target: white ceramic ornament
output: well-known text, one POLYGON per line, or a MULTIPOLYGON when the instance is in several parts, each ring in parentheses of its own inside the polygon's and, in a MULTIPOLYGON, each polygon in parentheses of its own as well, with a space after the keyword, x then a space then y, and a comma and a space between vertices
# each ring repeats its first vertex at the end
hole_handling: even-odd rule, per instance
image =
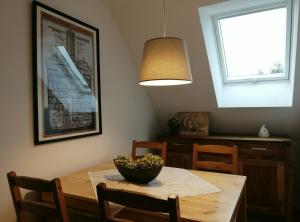
POLYGON ((270 135, 268 131, 268 129, 267 129, 265 124, 263 124, 260 129, 258 135, 260 137, 269 137, 270 135))

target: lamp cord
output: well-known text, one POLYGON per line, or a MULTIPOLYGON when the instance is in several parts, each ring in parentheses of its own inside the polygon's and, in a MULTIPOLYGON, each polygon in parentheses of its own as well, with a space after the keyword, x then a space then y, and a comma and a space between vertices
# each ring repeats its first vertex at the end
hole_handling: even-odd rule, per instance
POLYGON ((163 19, 164 27, 163 36, 165 39, 166 35, 166 0, 163 0, 163 19))

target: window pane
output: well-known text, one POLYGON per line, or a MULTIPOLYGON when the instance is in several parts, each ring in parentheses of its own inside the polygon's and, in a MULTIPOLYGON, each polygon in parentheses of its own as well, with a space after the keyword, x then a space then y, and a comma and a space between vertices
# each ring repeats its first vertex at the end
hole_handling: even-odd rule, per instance
POLYGON ((224 53, 224 62, 227 69, 227 79, 257 78, 269 76, 272 77, 284 76, 285 70, 286 31, 287 13, 286 7, 275 9, 227 18, 220 19, 219 24, 224 53))

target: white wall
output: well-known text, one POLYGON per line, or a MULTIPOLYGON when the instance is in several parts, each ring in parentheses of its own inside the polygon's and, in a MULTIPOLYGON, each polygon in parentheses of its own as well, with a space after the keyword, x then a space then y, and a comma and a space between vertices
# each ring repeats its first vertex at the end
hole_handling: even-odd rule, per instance
POLYGON ((156 130, 157 120, 151 104, 143 89, 137 85, 137 71, 129 56, 128 51, 109 11, 101 0, 46 0, 42 2, 100 29, 100 52, 103 134, 101 135, 44 145, 33 146, 33 119, 31 39, 31 0, 0 0, 0 99, 1 103, 0 114, 0 217, 0 221, 6 222, 15 221, 15 216, 6 178, 6 173, 11 170, 15 170, 19 174, 48 178, 57 177, 97 163, 103 161, 110 160, 119 153, 129 152, 132 139, 149 139, 156 130))
MULTIPOLYGON (((166 0, 167 36, 173 36, 182 38, 187 41, 188 50, 194 83, 190 85, 170 87, 152 88, 147 89, 148 94, 163 126, 165 131, 167 130, 167 120, 179 111, 207 111, 211 113, 210 132, 229 133, 245 133, 256 134, 261 125, 265 123, 269 129, 271 134, 290 135, 293 141, 294 187, 294 196, 300 209, 299 197, 300 193, 300 103, 300 61, 297 61, 295 80, 293 107, 289 108, 234 108, 218 109, 214 89, 203 38, 203 35, 198 14, 198 7, 208 4, 213 4, 222 0, 166 0)), ((150 38, 161 37, 163 33, 163 19, 162 0, 105 0, 109 6, 121 29, 126 42, 134 60, 137 69, 139 69, 141 62, 142 51, 144 42, 150 38)), ((298 38, 300 41, 300 34, 298 38)))

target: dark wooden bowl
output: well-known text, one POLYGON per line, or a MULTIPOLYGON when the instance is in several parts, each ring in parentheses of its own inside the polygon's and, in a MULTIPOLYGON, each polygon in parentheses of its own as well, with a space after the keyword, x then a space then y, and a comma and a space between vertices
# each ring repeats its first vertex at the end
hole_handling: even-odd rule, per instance
POLYGON ((151 181, 157 177, 160 172, 162 168, 162 166, 152 168, 144 169, 131 169, 124 167, 125 166, 115 164, 116 167, 120 173, 126 180, 131 182, 134 183, 140 183, 145 184, 151 181))

